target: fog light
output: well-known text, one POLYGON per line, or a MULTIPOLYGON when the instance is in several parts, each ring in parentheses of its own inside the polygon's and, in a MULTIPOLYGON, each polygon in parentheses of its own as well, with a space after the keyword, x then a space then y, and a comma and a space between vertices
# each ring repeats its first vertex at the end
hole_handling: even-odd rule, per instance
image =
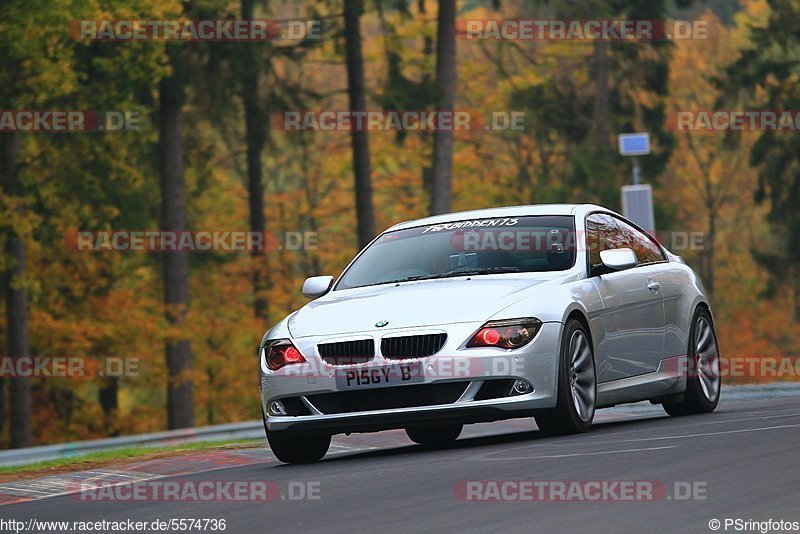
POLYGON ((282 404, 280 401, 271 401, 268 406, 268 411, 269 415, 287 415, 282 404))
POLYGON ((522 395, 527 394, 533 392, 533 386, 528 382, 524 380, 516 380, 513 386, 512 391, 512 395, 522 395))

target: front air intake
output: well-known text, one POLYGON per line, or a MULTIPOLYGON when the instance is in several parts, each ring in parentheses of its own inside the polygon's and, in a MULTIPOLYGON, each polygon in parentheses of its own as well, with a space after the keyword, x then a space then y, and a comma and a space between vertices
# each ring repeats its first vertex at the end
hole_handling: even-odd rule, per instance
POLYGON ((388 359, 398 360, 420 358, 430 356, 438 352, 445 344, 447 336, 444 332, 437 334, 432 334, 383 338, 381 342, 381 352, 384 357, 388 359))
POLYGON ((357 340, 329 343, 322 343, 317 346, 320 355, 325 362, 332 365, 350 365, 370 362, 374 356, 374 342, 371 338, 370 339, 357 340))

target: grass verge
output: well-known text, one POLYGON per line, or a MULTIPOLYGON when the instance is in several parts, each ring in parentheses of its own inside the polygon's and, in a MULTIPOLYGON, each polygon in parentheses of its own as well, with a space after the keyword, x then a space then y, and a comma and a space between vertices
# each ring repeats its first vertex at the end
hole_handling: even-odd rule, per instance
POLYGON ((16 480, 66 472, 88 469, 110 464, 129 463, 136 461, 160 458, 168 456, 183 455, 200 451, 225 450, 251 448, 263 446, 263 440, 234 440, 228 441, 195 442, 177 445, 172 445, 156 447, 131 447, 91 453, 84 455, 34 463, 25 465, 0 467, 0 481, 16 480))

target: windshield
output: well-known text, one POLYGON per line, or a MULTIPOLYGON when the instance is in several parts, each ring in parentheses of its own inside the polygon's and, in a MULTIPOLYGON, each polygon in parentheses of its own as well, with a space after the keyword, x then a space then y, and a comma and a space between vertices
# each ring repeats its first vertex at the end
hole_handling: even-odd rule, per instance
POLYGON ((566 270, 575 265, 575 245, 574 216, 527 216, 521 217, 478 219, 411 228, 384 233, 366 249, 344 273, 334 289, 338 290, 387 283, 471 275, 523 272, 542 272, 566 270))

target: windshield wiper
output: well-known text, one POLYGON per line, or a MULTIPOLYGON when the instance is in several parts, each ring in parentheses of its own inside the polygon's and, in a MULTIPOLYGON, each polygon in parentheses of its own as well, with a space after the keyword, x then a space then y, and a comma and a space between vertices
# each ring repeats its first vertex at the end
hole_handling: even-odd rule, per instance
POLYGON ((384 284, 433 279, 437 279, 464 276, 469 276, 489 274, 510 273, 519 272, 519 269, 515 267, 487 267, 477 268, 467 268, 455 270, 437 274, 412 276, 400 279, 386 281, 378 283, 384 284))

